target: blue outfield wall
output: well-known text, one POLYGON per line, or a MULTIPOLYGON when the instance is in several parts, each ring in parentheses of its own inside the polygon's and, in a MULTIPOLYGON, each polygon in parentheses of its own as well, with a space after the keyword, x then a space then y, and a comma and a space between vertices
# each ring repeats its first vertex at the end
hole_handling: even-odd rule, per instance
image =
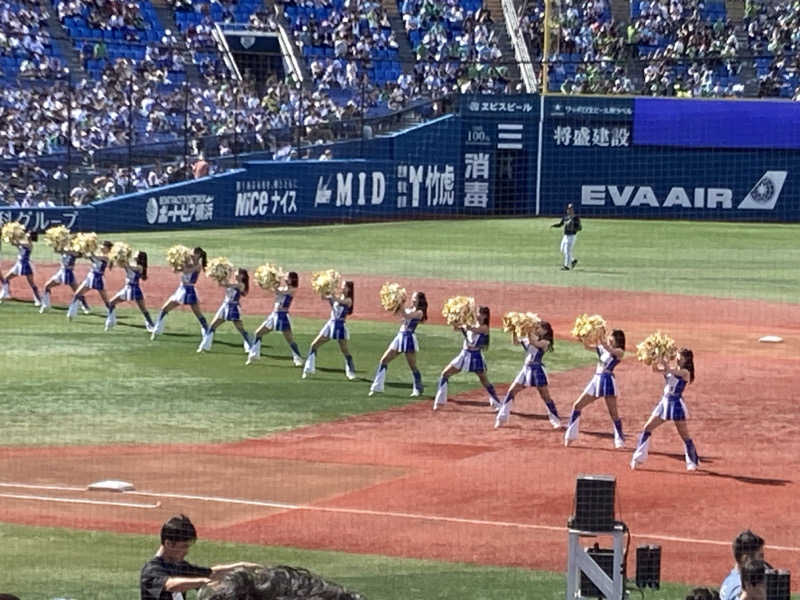
POLYGON ((585 216, 800 222, 800 104, 771 101, 721 101, 642 98, 617 98, 513 95, 461 97, 457 112, 394 135, 332 145, 336 161, 250 161, 236 171, 94 203, 84 208, 8 209, 0 211, 0 221, 19 220, 38 231, 63 223, 75 230, 117 231, 404 219, 473 215, 551 216, 561 214, 565 203, 573 202, 585 216))

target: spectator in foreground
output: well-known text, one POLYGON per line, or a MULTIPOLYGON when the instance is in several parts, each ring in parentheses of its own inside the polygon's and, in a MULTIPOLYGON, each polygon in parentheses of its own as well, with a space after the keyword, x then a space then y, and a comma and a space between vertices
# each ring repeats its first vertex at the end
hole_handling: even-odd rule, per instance
POLYGON ((752 560, 758 560, 763 561, 764 557, 764 540, 749 529, 740 533, 735 539, 733 543, 733 552, 736 564, 723 582, 720 588, 720 600, 739 600, 742 590, 741 570, 745 563, 752 560))
POLYGON ((740 569, 742 590, 738 600, 766 600, 766 571, 767 565, 763 560, 757 559, 753 559, 746 562, 740 569))
POLYGON ((169 600, 184 599, 183 592, 200 588, 211 582, 221 578, 228 573, 243 567, 255 567, 260 565, 243 562, 226 565, 217 565, 210 567, 196 566, 184 560, 188 552, 197 539, 196 529, 188 517, 183 514, 171 518, 163 524, 160 535, 161 543, 154 557, 143 566, 140 576, 140 600, 169 600))
POLYGON ((708 588, 694 588, 689 595, 686 596, 685 600, 719 600, 719 595, 716 590, 712 590, 708 588))
POLYGON ((238 569, 225 575, 221 580, 211 582, 198 592, 198 600, 287 600, 292 599, 317 600, 365 600, 360 594, 349 591, 337 584, 326 581, 320 577, 304 569, 282 566, 238 569))
POLYGON ((192 165, 192 171, 194 179, 205 177, 209 175, 210 168, 210 164, 206 160, 203 154, 200 154, 197 161, 192 165))

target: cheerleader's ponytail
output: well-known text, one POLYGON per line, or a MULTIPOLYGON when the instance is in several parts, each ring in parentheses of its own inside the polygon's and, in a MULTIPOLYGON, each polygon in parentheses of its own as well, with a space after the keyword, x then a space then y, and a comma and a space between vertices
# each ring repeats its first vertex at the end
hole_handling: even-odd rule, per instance
POLYGON ((136 257, 136 264, 142 268, 141 277, 142 280, 147 280, 148 258, 147 253, 141 250, 136 257))

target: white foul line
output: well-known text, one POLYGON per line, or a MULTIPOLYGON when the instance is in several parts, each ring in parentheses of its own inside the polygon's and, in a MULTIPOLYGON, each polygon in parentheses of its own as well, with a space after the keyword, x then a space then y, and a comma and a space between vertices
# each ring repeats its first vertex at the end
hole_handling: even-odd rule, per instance
POLYGON ((14 494, 0 493, 0 497, 16 499, 66 503, 100 505, 134 508, 148 509, 152 509, 160 507, 160 502, 143 504, 137 503, 110 501, 106 501, 72 498, 57 497, 20 494, 14 494))
MULTIPOLYGON (((567 528, 563 527, 504 521, 495 521, 388 511, 296 504, 267 501, 161 492, 135 491, 125 491, 124 495, 132 495, 227 504, 254 506, 292 510, 302 510, 343 514, 414 519, 436 522, 446 522, 473 525, 492 526, 558 532, 565 532, 567 528)), ((637 533, 633 537, 649 539, 685 543, 710 545, 730 547, 731 542, 699 538, 690 538, 659 534, 637 533)), ((70 491, 87 491, 82 487, 4 483, 0 483, 0 487, 8 487, 70 491)), ((58 499, 46 497, 30 497, 36 499, 46 498, 55 501, 70 501, 97 504, 109 504, 126 507, 126 503, 103 502, 99 501, 58 499)), ((800 547, 771 545, 767 544, 766 549, 778 551, 800 552, 800 547)), ((157 502, 156 505, 131 504, 131 506, 143 508, 155 508, 161 504, 157 502)), ((0 497, 24 497, 0 494, 0 497)))

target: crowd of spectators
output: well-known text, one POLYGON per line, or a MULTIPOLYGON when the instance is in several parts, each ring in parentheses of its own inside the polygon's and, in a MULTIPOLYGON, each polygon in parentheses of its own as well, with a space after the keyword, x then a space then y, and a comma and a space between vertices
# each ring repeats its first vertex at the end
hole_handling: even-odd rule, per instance
POLYGON ((50 35, 46 28, 47 13, 36 0, 19 0, 15 2, 0 0, 0 56, 3 72, 8 75, 17 71, 21 77, 49 77, 63 70, 62 59, 53 51, 50 35))

